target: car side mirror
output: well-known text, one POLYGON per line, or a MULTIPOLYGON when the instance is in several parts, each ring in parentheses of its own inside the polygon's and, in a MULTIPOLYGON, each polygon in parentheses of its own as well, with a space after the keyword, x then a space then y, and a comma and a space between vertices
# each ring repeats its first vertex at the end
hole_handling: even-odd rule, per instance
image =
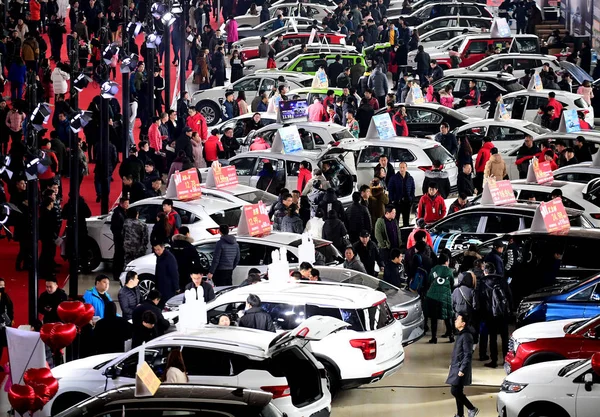
POLYGON ((106 369, 105 374, 106 377, 109 378, 113 379, 113 380, 119 377, 121 373, 121 366, 120 368, 117 364, 106 369))
POLYGON ((586 373, 588 374, 584 375, 585 390, 588 392, 590 392, 594 383, 593 380, 593 375, 590 373, 586 373))
POLYGON ((482 72, 486 72, 489 71, 489 68, 487 67, 483 67, 482 70, 482 72))

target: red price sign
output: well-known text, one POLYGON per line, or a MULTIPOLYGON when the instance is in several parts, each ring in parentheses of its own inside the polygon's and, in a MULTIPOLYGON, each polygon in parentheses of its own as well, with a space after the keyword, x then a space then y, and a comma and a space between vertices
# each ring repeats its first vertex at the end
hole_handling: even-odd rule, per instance
POLYGON ((244 215, 249 236, 265 235, 271 232, 271 224, 266 207, 261 201, 257 204, 248 205, 243 207, 244 211, 244 215))
POLYGON ((238 184, 238 179, 235 166, 213 166, 213 174, 216 188, 218 189, 238 184))
POLYGON ((201 194, 201 188, 197 170, 193 168, 182 172, 176 171, 172 179, 175 181, 177 198, 182 201, 200 198, 201 194))
POLYGON ((538 184, 543 184, 548 182, 552 182, 554 178, 553 175, 550 163, 549 161, 543 161, 545 162, 540 162, 536 164, 535 161, 533 167, 536 179, 538 184))
POLYGON ((540 203, 539 209, 543 219, 546 229, 550 233, 566 233, 570 228, 570 222, 561 198, 556 198, 548 202, 544 202, 540 203))
POLYGON ((509 180, 497 181, 492 179, 487 183, 494 206, 495 205, 511 204, 516 202, 516 199, 513 190, 512 186, 509 180))

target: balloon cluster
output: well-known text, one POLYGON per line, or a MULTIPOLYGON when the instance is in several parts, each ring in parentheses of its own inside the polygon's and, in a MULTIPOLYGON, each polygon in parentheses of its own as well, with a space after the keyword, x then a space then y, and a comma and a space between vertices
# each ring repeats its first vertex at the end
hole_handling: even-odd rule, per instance
MULTIPOLYGON (((18 384, 12 385, 8 393, 9 402, 14 410, 21 415, 28 411, 31 415, 42 408, 56 395, 58 389, 58 382, 53 376, 49 368, 30 368, 23 375, 24 384, 18 384)), ((64 323, 52 323, 44 324, 40 330, 40 338, 52 351, 56 352, 72 343, 80 329, 90 323, 94 315, 94 307, 90 304, 85 304, 80 301, 64 301, 57 307, 57 314, 64 323)))

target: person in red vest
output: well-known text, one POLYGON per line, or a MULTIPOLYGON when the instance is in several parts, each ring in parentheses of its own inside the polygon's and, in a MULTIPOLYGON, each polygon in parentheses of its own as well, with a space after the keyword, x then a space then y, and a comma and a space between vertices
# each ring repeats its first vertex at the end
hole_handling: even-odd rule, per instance
POLYGON ((495 147, 490 137, 486 136, 483 139, 483 144, 478 152, 475 164, 475 168, 476 176, 474 182, 474 187, 478 190, 479 194, 483 188, 483 183, 485 167, 491 156, 491 149, 495 147))
POLYGON ((178 234, 178 229, 181 227, 182 223, 180 215, 173 209, 173 201, 170 199, 164 199, 162 205, 163 211, 166 215, 169 223, 173 228, 172 235, 178 234))
POLYGON ((430 182, 428 188, 428 193, 422 196, 419 202, 417 210, 417 218, 423 218, 426 224, 431 224, 443 218, 446 214, 446 207, 445 202, 441 195, 438 192, 438 187, 436 182, 430 182))
POLYGON ((579 123, 581 130, 592 130, 592 129, 591 125, 587 122, 585 121, 584 116, 581 112, 578 112, 579 123))
POLYGON ((468 95, 464 97, 465 103, 466 101, 466 106, 470 106, 479 105, 480 103, 480 93, 478 89, 477 88, 476 81, 470 79, 469 84, 469 91, 468 95))
POLYGON ((204 158, 209 168, 211 164, 219 159, 219 152, 224 152, 224 149, 217 135, 218 133, 218 129, 214 129, 211 131, 211 135, 204 144, 204 158))
POLYGON ((556 157, 556 154, 551 149, 547 150, 546 150, 544 154, 544 158, 543 162, 550 162, 550 166, 552 171, 553 171, 559 168, 555 161, 556 157))
POLYGON ((188 111, 189 116, 186 121, 186 125, 192 129, 193 131, 197 132, 203 143, 208 139, 208 129, 206 120, 194 107, 190 107, 188 111))
POLYGON ((562 115, 563 107, 561 103, 555 98, 556 94, 552 91, 548 93, 548 100, 547 107, 551 107, 555 109, 554 115, 552 116, 552 120, 556 119, 560 119, 561 115, 562 115))
POLYGON ((305 187, 312 178, 312 174, 309 168, 310 164, 309 162, 304 160, 300 164, 300 166, 298 176, 297 190, 303 191, 305 187))

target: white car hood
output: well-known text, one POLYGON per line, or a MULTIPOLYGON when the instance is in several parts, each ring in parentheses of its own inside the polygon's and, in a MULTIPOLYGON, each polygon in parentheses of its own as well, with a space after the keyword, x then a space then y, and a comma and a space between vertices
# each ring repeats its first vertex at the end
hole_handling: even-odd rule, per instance
MULTIPOLYGON (((251 59, 244 61, 244 65, 247 66, 252 66, 252 65, 256 66, 265 61, 263 57, 263 59, 257 58, 253 59, 251 59)), ((266 65, 265 66, 266 68, 266 65)))
POLYGON ((515 339, 525 339, 556 338, 565 336, 564 327, 567 325, 578 320, 570 319, 562 320, 530 324, 515 330, 511 336, 515 339))
POLYGON ((52 369, 53 376, 58 379, 65 377, 73 377, 77 374, 82 375, 80 374, 85 373, 88 371, 98 372, 92 368, 104 362, 110 361, 118 357, 121 353, 112 353, 110 354, 105 354, 97 355, 65 363, 52 369))
POLYGON ((507 376, 506 380, 517 383, 532 384, 549 384, 558 377, 558 372, 565 366, 574 361, 572 360, 563 360, 559 361, 553 361, 530 365, 521 368, 507 376))

